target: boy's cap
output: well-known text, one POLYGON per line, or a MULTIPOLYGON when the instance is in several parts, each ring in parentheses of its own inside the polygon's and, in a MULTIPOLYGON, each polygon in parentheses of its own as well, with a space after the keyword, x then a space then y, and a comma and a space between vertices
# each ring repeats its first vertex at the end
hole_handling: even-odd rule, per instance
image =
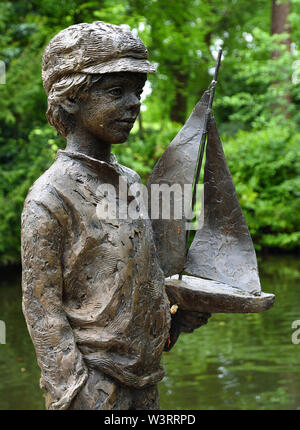
POLYGON ((148 52, 141 39, 130 31, 119 26, 105 23, 101 21, 96 21, 91 24, 83 23, 73 25, 61 31, 55 36, 51 40, 44 51, 42 65, 42 75, 43 83, 46 93, 48 94, 54 82, 63 77, 74 73, 100 74, 116 72, 129 72, 152 73, 157 70, 148 60, 148 52))

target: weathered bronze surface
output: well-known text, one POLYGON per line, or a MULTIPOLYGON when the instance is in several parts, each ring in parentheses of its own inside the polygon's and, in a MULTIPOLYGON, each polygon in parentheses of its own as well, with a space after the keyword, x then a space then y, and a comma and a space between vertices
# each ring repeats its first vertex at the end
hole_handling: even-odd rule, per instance
POLYGON ((246 291, 251 294, 259 295, 261 291, 255 252, 251 238, 241 209, 238 200, 230 172, 226 162, 225 157, 214 119, 212 118, 209 126, 204 177, 204 203, 203 224, 197 231, 193 242, 189 250, 184 270, 188 274, 221 282, 246 291))
POLYGON ((48 95, 51 90, 52 86, 61 79, 73 74, 101 74, 117 72, 127 72, 152 73, 157 70, 148 60, 148 53, 146 48, 142 41, 131 32, 119 26, 98 21, 90 24, 86 23, 82 23, 71 26, 58 33, 50 42, 44 51, 42 75, 44 88, 48 95))
POLYGON ((169 308, 163 286, 164 278, 154 254, 154 247, 148 222, 142 219, 132 220, 111 219, 106 222, 98 219, 95 208, 100 198, 97 189, 102 183, 110 183, 118 187, 119 176, 126 177, 129 185, 137 179, 134 173, 112 161, 108 164, 81 154, 59 150, 55 163, 33 186, 26 200, 22 218, 22 225, 24 310, 31 335, 37 350, 38 360, 42 370, 42 386, 51 393, 52 402, 49 406, 55 408, 66 407, 88 376, 88 366, 111 376, 127 386, 140 389, 158 382, 164 375, 159 361, 168 335, 169 325, 169 308))
MULTIPOLYGON (((133 199, 125 193, 125 202, 120 193, 121 184, 139 183, 140 179, 136 173, 118 163, 110 151, 112 144, 125 142, 140 110, 140 97, 147 73, 155 71, 147 59, 147 50, 138 37, 116 26, 98 22, 91 24, 77 24, 61 32, 50 41, 43 58, 43 82, 48 98, 47 119, 67 141, 66 150, 57 152, 56 162, 32 185, 25 202, 22 219, 23 310, 41 370, 41 387, 46 390, 46 409, 155 409, 159 407, 156 383, 164 376, 160 362, 162 351, 171 349, 181 332, 190 332, 206 323, 209 315, 178 310, 176 317, 171 320, 169 304, 164 285, 164 274, 157 259, 150 220, 141 215, 146 211, 142 197, 137 200, 136 210, 140 216, 120 217, 111 212, 107 218, 100 216, 98 210, 103 202, 129 207, 133 199), (114 187, 116 193, 107 195, 101 187, 104 183, 114 187)), ((195 134, 200 125, 194 124, 195 134)))

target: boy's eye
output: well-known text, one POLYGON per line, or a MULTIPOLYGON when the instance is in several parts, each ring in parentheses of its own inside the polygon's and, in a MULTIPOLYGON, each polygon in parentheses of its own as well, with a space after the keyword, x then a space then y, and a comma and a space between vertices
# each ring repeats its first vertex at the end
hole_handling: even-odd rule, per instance
POLYGON ((119 97, 121 96, 123 92, 121 87, 113 87, 115 88, 111 88, 109 91, 110 94, 114 96, 119 97))

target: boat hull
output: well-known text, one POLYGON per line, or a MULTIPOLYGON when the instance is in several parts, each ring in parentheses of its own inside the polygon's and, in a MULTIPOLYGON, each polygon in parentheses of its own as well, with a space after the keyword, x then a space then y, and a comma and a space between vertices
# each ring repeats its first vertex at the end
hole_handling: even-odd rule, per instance
POLYGON ((260 295, 254 295, 244 291, 236 287, 233 287, 223 283, 195 277, 191 276, 183 276, 181 281, 174 277, 165 279, 165 285, 166 291, 170 301, 171 305, 177 304, 179 309, 202 312, 215 313, 258 313, 266 311, 272 307, 275 299, 274 294, 265 293, 261 292, 260 295))

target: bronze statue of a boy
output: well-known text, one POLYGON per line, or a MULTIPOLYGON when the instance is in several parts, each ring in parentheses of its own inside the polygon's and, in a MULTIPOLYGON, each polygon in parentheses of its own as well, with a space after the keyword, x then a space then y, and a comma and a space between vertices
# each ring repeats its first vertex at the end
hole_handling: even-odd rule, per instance
POLYGON ((156 383, 164 377, 160 363, 162 352, 171 349, 181 331, 189 332, 207 322, 208 314, 178 312, 171 322, 170 310, 164 286, 164 275, 159 265, 152 236, 151 221, 143 218, 103 220, 98 218, 96 209, 100 199, 98 191, 100 184, 111 184, 118 189, 120 176, 130 185, 141 180, 135 172, 119 164, 110 151, 112 144, 125 142, 139 112, 141 93, 148 74, 156 70, 147 60, 147 50, 139 38, 124 28, 100 22, 74 25, 62 31, 51 40, 44 53, 42 74, 44 87, 48 97, 47 119, 67 141, 66 149, 58 151, 56 161, 31 187, 25 202, 22 221, 23 310, 41 370, 41 387, 46 390, 46 409, 159 409, 156 383))

